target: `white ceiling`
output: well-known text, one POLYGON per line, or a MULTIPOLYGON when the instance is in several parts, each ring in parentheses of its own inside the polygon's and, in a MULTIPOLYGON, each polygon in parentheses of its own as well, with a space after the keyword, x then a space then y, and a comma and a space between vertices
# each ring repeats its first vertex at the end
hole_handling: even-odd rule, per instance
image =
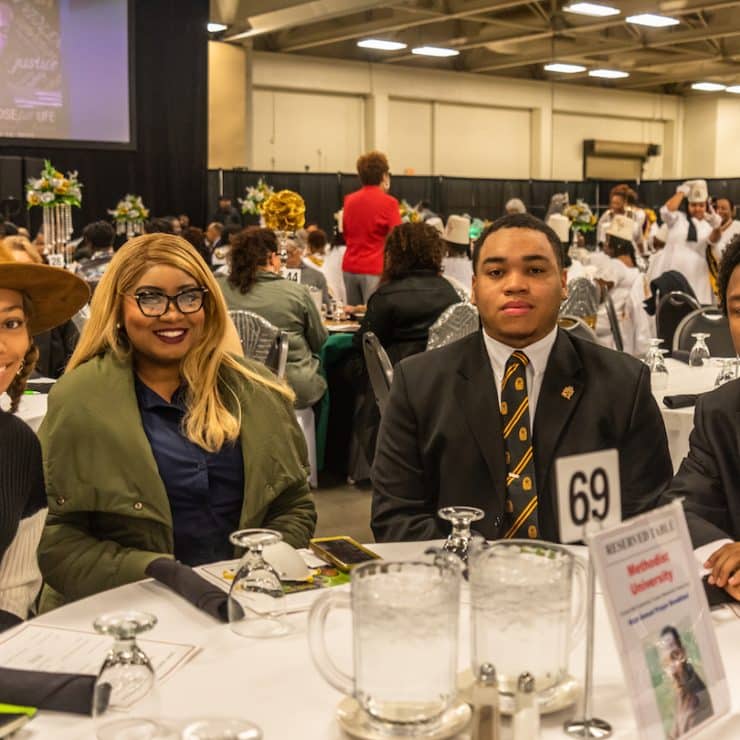
POLYGON ((623 12, 618 17, 594 18, 563 12, 564 0, 400 0, 391 3, 374 0, 211 0, 211 19, 229 24, 222 38, 250 44, 258 50, 454 70, 527 79, 553 79, 583 84, 679 94, 688 93, 691 82, 708 80, 740 85, 740 0, 597 0, 617 7, 623 12), (554 75, 543 71, 543 65, 552 60, 582 64, 590 69, 602 67, 627 71, 631 75, 623 80, 605 81, 589 78, 586 72, 574 75, 554 75), (650 29, 624 23, 625 16, 642 12, 660 13, 680 19, 680 24, 666 29, 650 29), (407 42, 409 48, 400 52, 381 52, 358 48, 357 41, 370 36, 407 42), (447 59, 431 59, 409 54, 410 47, 427 44, 460 49, 461 55, 447 59))

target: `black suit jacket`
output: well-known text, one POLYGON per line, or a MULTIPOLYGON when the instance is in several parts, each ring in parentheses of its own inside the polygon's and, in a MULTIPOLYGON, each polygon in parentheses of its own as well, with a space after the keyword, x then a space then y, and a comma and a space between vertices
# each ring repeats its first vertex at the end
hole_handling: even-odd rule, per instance
MULTIPOLYGON (((481 507, 487 514, 474 528, 489 539, 503 536, 506 468, 499 405, 491 365, 480 331, 440 349, 406 359, 396 366, 389 401, 383 416, 373 470, 372 528, 378 541, 420 540, 447 537, 450 525, 436 518, 438 508, 454 504, 481 507)), ((559 331, 545 370, 533 426, 533 438, 540 539, 559 541, 554 463, 557 457, 611 448, 619 449, 623 518, 654 507, 672 472, 664 424, 651 392, 648 367, 631 357, 559 331), (574 390, 569 400, 563 392, 569 385, 574 390)))
POLYGON ((699 397, 694 412, 694 428, 691 434, 689 452, 664 494, 666 501, 684 496, 684 507, 693 544, 698 547, 719 539, 740 540, 740 380, 735 380, 699 397))

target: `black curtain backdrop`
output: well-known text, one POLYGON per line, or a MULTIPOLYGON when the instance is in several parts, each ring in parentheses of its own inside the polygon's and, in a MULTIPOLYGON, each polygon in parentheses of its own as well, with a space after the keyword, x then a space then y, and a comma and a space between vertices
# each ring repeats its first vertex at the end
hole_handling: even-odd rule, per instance
MULTIPOLYGON (((127 193, 140 194, 153 215, 188 213, 195 224, 206 220, 207 122, 207 24, 209 13, 209 0, 129 0, 134 3, 135 119, 137 149, 133 151, 60 147, 19 147, 0 145, 0 155, 17 155, 25 158, 24 177, 37 176, 43 159, 50 159, 59 170, 78 170, 83 187, 82 209, 72 209, 76 233, 89 221, 110 217, 106 213, 127 193)), ((30 211, 31 226, 34 231, 41 219, 40 207, 30 211)), ((29 213, 24 210, 12 220, 22 223, 29 213)))
MULTIPOLYGON (((594 181, 572 182, 561 181, 476 179, 435 176, 392 176, 391 194, 414 205, 422 201, 429 201, 432 210, 446 220, 448 215, 466 213, 473 217, 493 219, 503 214, 506 201, 514 197, 521 198, 531 213, 543 219, 553 193, 568 192, 571 204, 582 198, 598 215, 608 207, 609 192, 617 181, 594 181)), ((254 186, 261 177, 274 189, 290 189, 299 192, 306 202, 307 220, 316 222, 331 236, 334 225, 334 213, 341 208, 344 196, 361 186, 357 174, 286 173, 239 170, 211 170, 208 174, 208 197, 211 213, 215 208, 217 197, 221 192, 232 198, 243 197, 246 186, 254 186)), ((642 206, 658 210, 683 180, 628 182, 638 192, 642 206)), ((709 179, 708 183, 710 195, 728 197, 740 206, 740 179, 709 179)), ((256 223, 256 217, 244 217, 245 224, 256 223)))

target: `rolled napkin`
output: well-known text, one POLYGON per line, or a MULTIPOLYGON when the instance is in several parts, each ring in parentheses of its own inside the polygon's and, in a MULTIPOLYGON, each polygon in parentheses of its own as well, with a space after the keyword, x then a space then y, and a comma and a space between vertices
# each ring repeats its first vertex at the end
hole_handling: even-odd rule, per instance
POLYGON ((670 409, 676 409, 694 406, 700 394, 678 394, 676 395, 668 395, 663 398, 663 402, 666 407, 670 409))
POLYGON ((227 609, 228 595, 220 588, 200 576, 190 567, 170 558, 160 558, 151 562, 146 570, 146 574, 167 586, 176 593, 198 608, 221 622, 228 622, 228 613, 227 609))
POLYGON ((677 349, 672 351, 671 356, 674 359, 684 363, 688 365, 690 352, 687 350, 683 350, 677 349))
POLYGON ((35 707, 39 709, 87 715, 92 715, 93 696, 96 676, 90 675, 59 673, 0 668, 0 700, 4 703, 35 707))

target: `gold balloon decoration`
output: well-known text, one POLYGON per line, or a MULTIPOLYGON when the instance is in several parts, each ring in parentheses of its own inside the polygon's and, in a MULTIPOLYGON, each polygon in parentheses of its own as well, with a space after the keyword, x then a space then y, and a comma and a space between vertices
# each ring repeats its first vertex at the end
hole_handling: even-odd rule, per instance
POLYGON ((275 231, 290 232, 303 228, 305 221, 305 202, 299 194, 290 190, 282 190, 272 194, 265 202, 262 213, 266 227, 275 231))

